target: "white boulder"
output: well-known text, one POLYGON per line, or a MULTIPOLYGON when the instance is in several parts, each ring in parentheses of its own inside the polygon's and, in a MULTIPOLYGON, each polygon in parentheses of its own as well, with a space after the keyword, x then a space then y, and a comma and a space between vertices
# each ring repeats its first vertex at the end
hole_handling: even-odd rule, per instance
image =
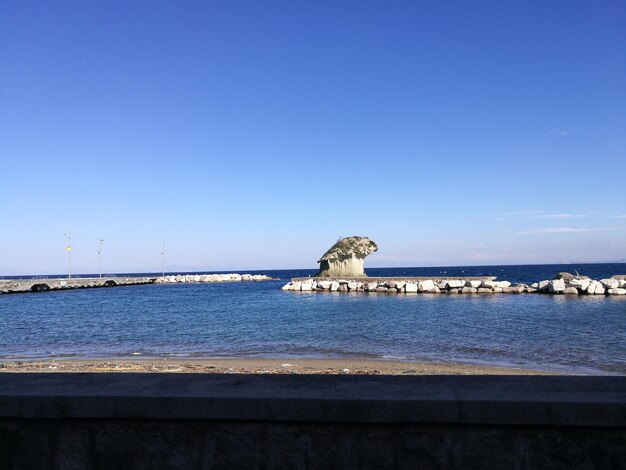
POLYGON ((370 292, 375 292, 378 287, 378 283, 376 282, 370 282, 366 284, 366 290, 370 292))
POLYGON ((626 289, 624 288, 613 288, 608 290, 608 293, 612 295, 626 295, 626 289))
POLYGON ((418 291, 418 284, 410 282, 407 282, 405 285, 405 292, 408 293, 417 293, 418 291))
POLYGON ((603 279, 599 281, 603 286, 606 289, 612 289, 619 288, 619 282, 617 279, 611 278, 609 279, 603 279))
POLYGON ((300 288, 301 291, 312 291, 313 289, 313 282, 311 281, 304 281, 306 282, 302 282, 300 288))
POLYGON ((548 287, 549 292, 554 293, 560 293, 564 291, 565 287, 565 281, 562 279, 557 279, 550 281, 548 287))
POLYGON ((447 282, 448 288, 460 288, 465 286, 465 281, 461 280, 450 280, 448 281, 447 282))
POLYGON ((597 281, 593 280, 592 280, 584 291, 586 291, 586 293, 590 295, 594 295, 595 293, 596 286, 600 284, 597 281))
POLYGON ((398 292, 402 292, 403 291, 406 284, 406 281, 397 281, 394 286, 398 291, 398 292))
POLYGON ((325 290, 329 290, 331 286, 332 282, 333 281, 318 281, 317 284, 318 287, 325 290))
POLYGON ((429 292, 434 291, 436 286, 432 280, 425 280, 423 281, 419 281, 418 288, 419 292, 429 292))

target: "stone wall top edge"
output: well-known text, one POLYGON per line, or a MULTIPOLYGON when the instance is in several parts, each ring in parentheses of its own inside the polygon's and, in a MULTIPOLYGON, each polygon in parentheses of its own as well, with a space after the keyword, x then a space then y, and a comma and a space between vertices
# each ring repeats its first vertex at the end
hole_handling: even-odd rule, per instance
POLYGON ((406 377, 398 376, 282 376, 187 374, 13 374, 0 374, 0 418, 101 419, 150 419, 217 420, 390 423, 467 423, 486 424, 626 427, 626 377, 583 377, 497 376, 493 377, 439 376, 406 377))

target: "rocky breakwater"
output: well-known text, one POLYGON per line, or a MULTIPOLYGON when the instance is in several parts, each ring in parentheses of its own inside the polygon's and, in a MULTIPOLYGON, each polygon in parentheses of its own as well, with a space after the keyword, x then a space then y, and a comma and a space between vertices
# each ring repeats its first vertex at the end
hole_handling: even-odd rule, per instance
POLYGON ((546 280, 530 284, 529 288, 541 293, 575 295, 585 294, 586 295, 626 295, 626 279, 621 275, 617 275, 612 277, 599 280, 595 280, 591 279, 586 276, 574 275, 567 273, 558 273, 553 280, 546 280))
POLYGON ((229 274, 200 274, 178 275, 173 275, 158 277, 155 282, 159 284, 188 283, 204 283, 227 282, 260 281, 266 281, 274 279, 266 275, 252 274, 243 274, 231 273, 229 274))
POLYGON ((344 292, 398 294, 518 294, 530 293, 574 295, 626 295, 626 280, 615 277, 601 280, 583 279, 579 276, 573 276, 568 279, 562 277, 529 284, 513 284, 508 281, 498 281, 493 278, 474 279, 467 278, 399 279, 323 279, 319 278, 301 279, 294 279, 281 288, 285 291, 314 292, 344 292))
POLYGON ((510 282, 491 279, 444 279, 440 278, 419 280, 403 279, 391 279, 385 280, 376 280, 338 279, 326 280, 320 279, 292 280, 281 288, 285 291, 348 292, 381 293, 392 294, 403 293, 407 294, 430 293, 457 294, 480 293, 496 293, 500 292, 519 293, 526 291, 522 286, 513 286, 510 282))

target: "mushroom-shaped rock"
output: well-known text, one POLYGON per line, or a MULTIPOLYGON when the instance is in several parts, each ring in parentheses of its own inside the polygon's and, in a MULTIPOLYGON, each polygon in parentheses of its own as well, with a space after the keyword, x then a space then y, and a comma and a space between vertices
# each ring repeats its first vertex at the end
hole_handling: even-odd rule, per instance
POLYGON ((364 260, 366 256, 378 250, 377 245, 367 237, 351 236, 339 240, 319 259, 320 269, 317 277, 365 277, 364 266, 364 260))

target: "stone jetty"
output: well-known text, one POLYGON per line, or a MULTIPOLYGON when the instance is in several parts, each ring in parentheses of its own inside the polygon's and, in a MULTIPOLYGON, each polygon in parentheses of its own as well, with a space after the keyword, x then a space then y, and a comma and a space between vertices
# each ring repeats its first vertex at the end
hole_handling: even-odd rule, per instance
POLYGON ((477 277, 455 278, 446 277, 426 278, 413 277, 409 278, 344 278, 340 279, 318 278, 295 278, 281 288, 284 291, 313 292, 325 292, 399 294, 520 294, 529 293, 575 295, 626 295, 626 276, 618 275, 607 279, 595 280, 580 276, 563 277, 557 274, 557 278, 528 284, 514 284, 508 281, 499 281, 494 277, 477 277))
POLYGON ((35 292, 41 292, 53 290, 62 290, 88 288, 109 287, 135 285, 155 283, 156 277, 142 277, 130 276, 128 277, 113 277, 91 278, 45 278, 23 279, 8 279, 0 280, 0 294, 35 292))
POLYGON ((229 274, 205 274, 175 275, 160 277, 156 279, 155 283, 159 284, 170 283, 201 283, 224 282, 260 281, 266 281, 274 279, 266 275, 239 274, 235 273, 231 273, 229 274))
POLYGON ((41 292, 53 290, 62 290, 88 288, 109 287, 150 284, 198 283, 234 282, 253 281, 262 281, 273 280, 269 276, 261 275, 229 273, 231 274, 201 274, 158 276, 149 277, 145 276, 111 276, 99 278, 45 278, 23 279, 0 279, 0 294, 36 292, 41 292))

